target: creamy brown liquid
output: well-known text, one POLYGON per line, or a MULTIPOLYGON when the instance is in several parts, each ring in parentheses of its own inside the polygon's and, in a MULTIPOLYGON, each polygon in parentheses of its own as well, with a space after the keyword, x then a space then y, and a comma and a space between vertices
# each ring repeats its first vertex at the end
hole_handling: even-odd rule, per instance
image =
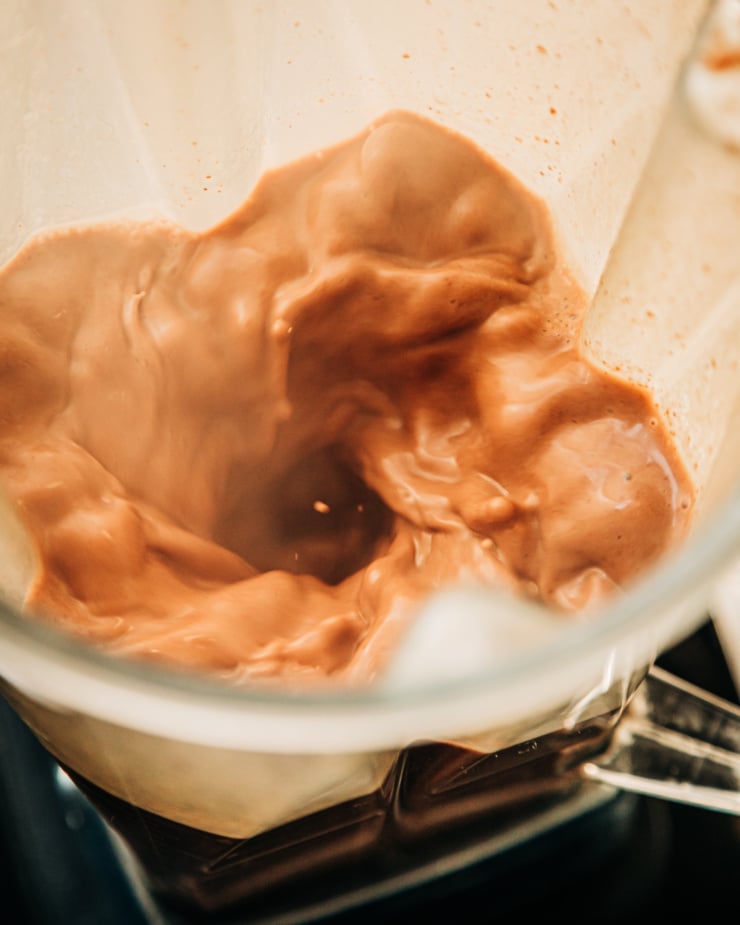
POLYGON ((54 230, 36 237, 0 272, 0 474, 21 516, 35 537, 44 564, 26 602, 30 610, 113 652, 205 670, 239 683, 259 679, 369 681, 376 675, 424 596, 455 582, 476 582, 536 597, 565 612, 592 607, 653 562, 685 532, 693 500, 691 485, 647 395, 593 367, 579 354, 577 338, 586 299, 556 254, 547 211, 523 186, 466 140, 412 114, 390 113, 352 140, 266 174, 243 206, 218 227, 196 234, 163 222, 110 224, 54 230))

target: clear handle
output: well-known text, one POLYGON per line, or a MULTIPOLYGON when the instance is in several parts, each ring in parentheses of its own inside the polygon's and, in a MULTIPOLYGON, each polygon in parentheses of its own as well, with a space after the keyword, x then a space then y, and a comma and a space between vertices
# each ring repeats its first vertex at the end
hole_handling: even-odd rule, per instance
POLYGON ((710 694, 654 666, 650 671, 616 730, 607 750, 579 767, 578 772, 586 778, 628 791, 740 815, 740 709, 729 702, 710 694))

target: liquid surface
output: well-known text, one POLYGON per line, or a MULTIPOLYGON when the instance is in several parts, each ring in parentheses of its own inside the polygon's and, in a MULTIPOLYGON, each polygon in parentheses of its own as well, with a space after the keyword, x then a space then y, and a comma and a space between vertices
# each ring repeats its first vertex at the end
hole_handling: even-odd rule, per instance
POLYGON ((409 113, 389 113, 357 137, 265 175, 240 210, 204 234, 160 222, 61 228, 35 237, 0 273, 0 474, 14 505, 36 540, 42 564, 26 599, 29 611, 115 653, 211 672, 232 682, 372 681, 425 596, 456 582, 479 583, 540 599, 565 615, 597 606, 684 536, 693 501, 691 486, 646 394, 594 368, 578 352, 578 332, 586 300, 555 252, 547 210, 522 185, 465 139, 409 113))

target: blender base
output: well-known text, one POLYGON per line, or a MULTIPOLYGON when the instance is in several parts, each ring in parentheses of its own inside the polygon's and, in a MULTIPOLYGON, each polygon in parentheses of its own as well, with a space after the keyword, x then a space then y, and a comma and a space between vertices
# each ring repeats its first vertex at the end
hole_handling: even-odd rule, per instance
MULTIPOLYGON (((160 899, 150 891, 128 849, 12 710, 0 699, 0 888, 3 898, 2 919, 9 925, 198 925, 201 921, 226 925, 286 925, 313 922, 359 925, 381 921, 390 925, 415 917, 456 921, 462 925, 508 914, 567 912, 570 922, 623 922, 631 915, 646 921, 719 913, 733 897, 740 858, 740 828, 736 817, 584 784, 527 814, 519 813, 494 827, 466 826, 432 839, 417 839, 403 858, 395 856, 393 872, 379 864, 350 864, 345 871, 308 879, 301 889, 284 889, 227 912, 194 914, 160 899)), ((727 699, 737 699, 711 623, 662 658, 663 667, 727 699)))

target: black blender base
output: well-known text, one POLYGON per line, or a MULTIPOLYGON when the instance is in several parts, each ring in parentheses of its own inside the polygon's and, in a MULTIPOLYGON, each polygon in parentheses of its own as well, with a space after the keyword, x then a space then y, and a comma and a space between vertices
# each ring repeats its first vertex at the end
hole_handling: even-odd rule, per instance
MULTIPOLYGON (((220 925, 285 925, 310 922, 335 925, 406 924, 410 917, 464 923, 501 921, 503 915, 548 915, 562 911, 571 923, 646 921, 703 919, 735 902, 735 883, 740 864, 740 818, 585 785, 529 815, 519 815, 493 830, 463 830, 418 846, 404 858, 395 857, 393 870, 359 864, 344 873, 310 880, 299 889, 282 890, 277 898, 253 902, 229 913, 196 915, 157 900, 148 890, 128 852, 85 797, 4 702, 0 703, 0 920, 8 925, 200 925, 203 921, 220 925)), ((664 668, 736 703, 737 696, 710 623, 659 660, 664 668)))

